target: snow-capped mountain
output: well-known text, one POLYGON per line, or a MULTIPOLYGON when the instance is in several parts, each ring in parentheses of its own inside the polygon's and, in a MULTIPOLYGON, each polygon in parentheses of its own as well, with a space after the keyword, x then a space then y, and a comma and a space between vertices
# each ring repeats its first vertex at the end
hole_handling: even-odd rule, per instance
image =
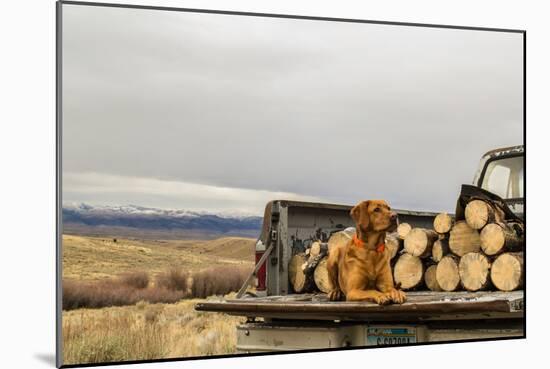
POLYGON ((63 219, 64 225, 79 225, 89 227, 129 227, 144 230, 176 230, 181 231, 188 230, 205 232, 239 234, 248 234, 260 230, 262 222, 262 217, 238 213, 231 213, 223 212, 217 213, 192 211, 177 209, 159 209, 134 205, 112 206, 99 206, 82 203, 65 203, 63 207, 63 219))

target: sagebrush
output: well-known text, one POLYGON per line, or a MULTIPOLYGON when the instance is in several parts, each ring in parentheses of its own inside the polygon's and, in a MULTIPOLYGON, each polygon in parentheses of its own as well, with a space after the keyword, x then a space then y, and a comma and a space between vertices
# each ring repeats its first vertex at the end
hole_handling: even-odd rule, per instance
POLYGON ((191 295, 196 298, 204 298, 213 295, 223 295, 233 291, 237 291, 242 285, 250 272, 250 268, 238 268, 226 266, 218 266, 198 272, 193 275, 193 281, 191 289, 191 295))
POLYGON ((136 272, 123 275, 117 278, 112 278, 96 281, 63 280, 63 288, 62 305, 64 310, 69 310, 81 308, 99 308, 113 306, 133 305, 140 301, 151 303, 174 303, 184 298, 203 298, 213 295, 223 295, 238 290, 244 282, 251 268, 220 266, 197 272, 191 275, 183 270, 173 268, 157 276, 154 283, 150 283, 150 278, 146 272, 136 272))

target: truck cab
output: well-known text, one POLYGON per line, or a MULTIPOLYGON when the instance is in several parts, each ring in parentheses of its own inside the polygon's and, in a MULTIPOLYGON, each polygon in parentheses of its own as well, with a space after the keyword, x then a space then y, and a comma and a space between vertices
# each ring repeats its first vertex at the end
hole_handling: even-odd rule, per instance
POLYGON ((479 166, 473 181, 474 185, 493 193, 503 198, 512 211, 522 218, 524 217, 524 191, 525 161, 524 146, 514 146, 489 151, 482 156, 479 166))

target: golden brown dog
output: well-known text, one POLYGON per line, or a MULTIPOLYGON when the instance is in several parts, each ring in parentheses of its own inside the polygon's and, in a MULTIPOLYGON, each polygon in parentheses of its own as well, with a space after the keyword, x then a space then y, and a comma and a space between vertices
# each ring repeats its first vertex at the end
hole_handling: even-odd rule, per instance
POLYGON ((389 252, 384 247, 386 232, 394 230, 397 224, 397 214, 393 212, 384 200, 370 200, 361 202, 351 209, 350 214, 356 225, 356 234, 351 241, 336 246, 330 250, 327 265, 329 277, 332 288, 328 295, 331 301, 341 300, 344 294, 347 301, 372 301, 382 305, 390 302, 403 303, 406 298, 404 292, 395 288, 391 269, 389 252))

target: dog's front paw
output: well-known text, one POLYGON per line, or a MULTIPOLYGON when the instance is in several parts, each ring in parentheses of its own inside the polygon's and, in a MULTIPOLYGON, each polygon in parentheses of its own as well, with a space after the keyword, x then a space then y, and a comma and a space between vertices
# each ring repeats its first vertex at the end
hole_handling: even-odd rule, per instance
POLYGON ((405 293, 402 290, 394 289, 387 294, 389 298, 390 298, 392 302, 400 304, 404 303, 406 301, 406 297, 405 293))
POLYGON ((328 297, 330 301, 339 301, 342 299, 343 295, 342 291, 339 289, 334 289, 330 291, 329 290, 328 297))
POLYGON ((381 305, 385 305, 391 302, 391 298, 390 298, 389 294, 380 293, 380 294, 374 297, 374 301, 378 304, 381 305))

